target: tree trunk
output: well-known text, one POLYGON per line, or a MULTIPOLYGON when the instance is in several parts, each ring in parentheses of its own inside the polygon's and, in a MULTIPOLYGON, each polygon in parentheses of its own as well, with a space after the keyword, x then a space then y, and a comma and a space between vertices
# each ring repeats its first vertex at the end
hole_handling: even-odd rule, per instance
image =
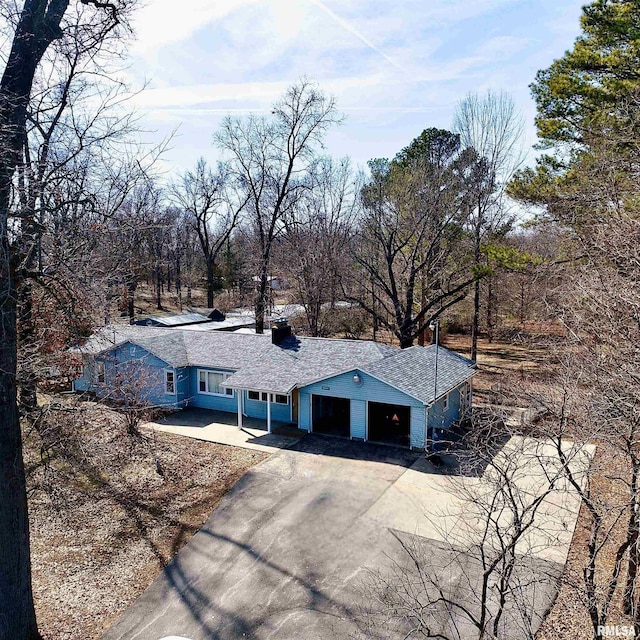
MULTIPOLYGON (((480 280, 475 280, 472 329, 471 360, 476 361, 477 357, 477 351, 479 328, 480 304, 480 280)), ((480 252, 482 236, 483 208, 481 202, 477 203, 477 213, 478 217, 475 225, 474 242, 474 267, 478 268, 480 264, 481 254, 480 252)))
POLYGON ((624 590, 623 606, 625 615, 631 616, 635 619, 637 616, 636 606, 637 608, 636 585, 640 555, 640 524, 638 508, 638 484, 640 469, 634 462, 630 487, 630 494, 632 503, 628 526, 627 539, 629 543, 629 557, 625 591, 624 590))
POLYGON ((180 297, 182 287, 181 276, 181 266, 180 255, 178 254, 176 255, 175 272, 175 284, 176 292, 180 297))
POLYGON ((398 337, 400 344, 400 348, 403 349, 413 346, 414 338, 412 331, 412 326, 410 322, 405 322, 398 333, 397 337, 398 337))
POLYGON ((486 312, 487 316, 487 334, 488 342, 492 343, 494 336, 494 302, 493 283, 493 279, 490 274, 487 279, 487 297, 486 302, 487 308, 486 312))
POLYGON ((477 358, 478 343, 479 327, 480 303, 480 281, 476 280, 474 287, 474 309, 472 323, 472 329, 471 360, 475 361, 477 358))
MULTIPOLYGON (((421 281, 421 311, 425 309, 427 303, 426 298, 426 279, 424 271, 423 272, 420 279, 421 281)), ((427 327, 424 327, 420 332, 418 338, 418 342, 419 346, 425 346, 426 342, 426 337, 427 327)))
POLYGON ((161 297, 161 271, 159 265, 156 269, 156 304, 158 310, 162 310, 161 297))
POLYGON ((263 257, 257 295, 255 303, 256 334, 263 334, 264 332, 266 307, 266 301, 267 289, 269 282, 268 278, 269 256, 263 256, 263 257))
POLYGON ((18 341, 21 355, 20 362, 19 379, 20 401, 20 409, 22 417, 30 417, 34 415, 37 409, 37 377, 35 369, 35 360, 37 356, 37 349, 35 327, 33 315, 33 289, 32 282, 28 279, 23 279, 18 288, 18 312, 19 316, 18 331, 18 341))
POLYGON ((207 277, 207 308, 214 308, 214 266, 212 262, 208 260, 206 269, 207 271, 206 275, 207 277))
POLYGON ((32 595, 28 512, 19 415, 17 405, 17 333, 16 284, 14 268, 8 237, 8 214, 10 178, 6 169, 0 187, 0 494, 1 498, 0 513, 0 638, 15 640, 31 640, 39 638, 32 595))

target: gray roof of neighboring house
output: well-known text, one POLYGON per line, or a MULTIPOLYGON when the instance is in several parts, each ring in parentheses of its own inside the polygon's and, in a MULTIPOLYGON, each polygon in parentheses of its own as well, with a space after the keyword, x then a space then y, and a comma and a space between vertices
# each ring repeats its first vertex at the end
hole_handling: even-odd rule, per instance
POLYGON ((292 337, 287 339, 280 345, 272 345, 248 366, 227 379, 223 385, 238 388, 248 388, 286 394, 296 387, 301 387, 314 381, 352 369, 361 367, 397 353, 397 349, 381 344, 368 341, 292 337))
POLYGON ((194 312, 167 316, 154 316, 144 319, 137 320, 136 322, 143 326, 147 322, 169 327, 189 324, 210 322, 210 320, 206 315, 194 312))
MULTIPOLYGON (((433 402, 436 347, 414 347, 402 350, 369 341, 298 337, 292 336, 278 345, 272 344, 270 336, 221 332, 200 332, 144 326, 116 325, 103 329, 90 338, 83 346, 74 349, 75 353, 96 355, 128 342, 138 345, 174 367, 198 366, 234 370, 234 374, 225 381, 225 386, 286 394, 296 387, 301 387, 357 368, 427 404, 433 402)), ((475 372, 475 363, 440 346, 438 350, 438 386, 436 398, 470 378, 475 372)))
POLYGON ((431 346, 427 347, 416 346, 400 351, 396 351, 394 355, 381 362, 374 363, 362 369, 365 372, 427 404, 433 401, 464 382, 474 375, 476 371, 474 362, 442 347, 431 346), (436 353, 438 358, 437 379, 437 389, 435 389, 436 353))

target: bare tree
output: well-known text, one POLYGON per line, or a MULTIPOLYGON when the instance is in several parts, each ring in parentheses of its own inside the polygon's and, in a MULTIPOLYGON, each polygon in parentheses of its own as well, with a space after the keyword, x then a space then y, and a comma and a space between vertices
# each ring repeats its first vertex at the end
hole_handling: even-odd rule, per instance
POLYGON ((294 289, 297 299, 304 307, 309 330, 312 336, 326 335, 324 324, 325 316, 332 314, 341 291, 341 285, 351 267, 349 255, 350 240, 357 213, 359 187, 347 159, 336 162, 329 158, 320 158, 310 172, 310 186, 301 199, 292 217, 285 220, 285 230, 278 246, 276 259, 287 279, 294 289), (329 306, 325 314, 325 305, 329 306))
POLYGON ((309 81, 303 79, 289 88, 284 95, 272 108, 271 117, 260 117, 253 115, 243 119, 227 117, 215 137, 217 145, 229 155, 229 170, 247 199, 246 210, 251 229, 257 240, 258 261, 258 282, 255 303, 256 331, 263 334, 266 308, 268 300, 270 271, 274 239, 282 230, 285 218, 292 216, 304 192, 309 186, 309 171, 314 163, 316 154, 326 132, 330 127, 340 121, 333 99, 327 97, 309 81))
POLYGON ((602 448, 610 452, 617 468, 603 469, 580 492, 588 514, 589 541, 581 578, 577 583, 596 637, 598 627, 609 622, 619 600, 637 635, 640 631, 640 608, 638 568, 640 564, 640 442, 638 436, 640 421, 640 383, 637 366, 640 355, 640 283, 637 149, 633 143, 625 147, 619 141, 596 137, 576 158, 569 173, 565 173, 561 163, 548 159, 550 164, 536 173, 531 170, 522 172, 513 187, 513 193, 523 200, 543 207, 544 223, 552 232, 562 234, 565 240, 560 247, 556 259, 562 270, 546 297, 554 318, 561 323, 568 340, 558 366, 560 373, 554 387, 538 391, 540 404, 545 405, 549 416, 548 431, 570 434, 593 433, 602 448), (604 497, 598 486, 603 482, 611 483, 613 498, 604 497))
POLYGON ((432 320, 465 297, 470 286, 480 274, 473 272, 464 252, 464 227, 469 216, 465 175, 475 165, 476 157, 472 152, 461 152, 458 136, 442 130, 428 129, 392 161, 382 160, 370 162, 372 178, 363 191, 364 209, 355 243, 354 257, 361 269, 364 295, 352 296, 378 322, 396 335, 402 348, 408 347, 429 325, 432 320))
POLYGON ((207 289, 207 307, 213 308, 216 285, 215 272, 218 258, 226 243, 238 223, 240 215, 249 197, 246 193, 239 198, 233 187, 230 172, 224 164, 220 163, 214 173, 208 166, 202 157, 197 163, 195 170, 185 172, 171 190, 172 198, 176 207, 186 212, 197 234, 205 264, 207 289))
POLYGON ((68 37, 82 40, 87 51, 95 50, 109 33, 122 23, 128 3, 82 0, 80 6, 70 9, 68 0, 25 0, 14 27, 11 47, 0 82, 0 374, 0 422, 4 436, 0 440, 0 466, 2 470, 2 503, 0 510, 0 636, 17 639, 38 638, 31 588, 30 571, 29 536, 20 428, 16 391, 17 357, 17 294, 23 274, 19 269, 19 259, 15 242, 15 230, 9 221, 14 173, 21 160, 34 78, 45 53, 55 41, 68 37), (82 22, 65 32, 69 25, 64 20, 68 12, 85 10, 81 5, 92 5, 82 22))
MULTIPOLYGON (((482 244, 495 233, 511 226, 513 221, 509 218, 504 196, 505 189, 513 174, 524 158, 522 139, 524 122, 509 94, 489 90, 486 95, 470 94, 456 106, 453 128, 460 135, 462 147, 474 149, 480 158, 478 168, 472 177, 471 192, 472 215, 469 220, 473 243, 474 266, 479 267, 482 261, 482 244)), ((474 361, 477 356, 481 295, 481 282, 479 278, 474 284, 471 357, 474 361)), ((491 304, 491 296, 487 296, 487 305, 491 304)))
POLYGON ((573 488, 565 476, 568 469, 581 487, 593 450, 580 441, 558 441, 560 456, 552 443, 531 437, 505 425, 496 413, 481 425, 476 423, 467 437, 448 452, 446 465, 435 471, 449 502, 436 513, 422 513, 433 532, 429 539, 401 533, 395 534, 401 549, 389 568, 373 571, 363 585, 365 599, 363 637, 384 638, 397 634, 407 638, 430 638, 442 640, 507 640, 514 637, 533 640, 540 624, 554 599, 562 564, 557 561, 572 538, 570 520, 577 516, 578 502, 572 494, 573 488))

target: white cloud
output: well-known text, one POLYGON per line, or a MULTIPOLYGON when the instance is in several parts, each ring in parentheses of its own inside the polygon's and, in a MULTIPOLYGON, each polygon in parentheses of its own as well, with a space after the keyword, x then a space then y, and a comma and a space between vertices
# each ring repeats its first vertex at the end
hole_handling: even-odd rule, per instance
POLYGON ((336 154, 355 153, 356 160, 394 152, 427 126, 449 127, 454 104, 471 90, 506 89, 531 113, 531 103, 528 87, 538 69, 549 64, 561 41, 567 49, 578 31, 576 6, 583 0, 539 0, 535 4, 512 0, 370 0, 183 0, 184 9, 176 8, 176 0, 149 0, 136 21, 139 39, 133 50, 132 76, 151 78, 151 88, 135 98, 135 105, 161 128, 184 122, 176 152, 182 160, 202 148, 211 154, 210 137, 223 113, 265 112, 289 84, 304 74, 318 81, 322 89, 337 96, 338 106, 348 114, 347 124, 329 138, 336 154))
POLYGON ((163 46, 186 39, 197 30, 209 23, 223 18, 244 5, 253 4, 256 0, 184 0, 181 4, 173 0, 150 0, 148 4, 139 10, 135 16, 134 27, 136 34, 136 41, 132 49, 133 55, 152 56, 163 46))

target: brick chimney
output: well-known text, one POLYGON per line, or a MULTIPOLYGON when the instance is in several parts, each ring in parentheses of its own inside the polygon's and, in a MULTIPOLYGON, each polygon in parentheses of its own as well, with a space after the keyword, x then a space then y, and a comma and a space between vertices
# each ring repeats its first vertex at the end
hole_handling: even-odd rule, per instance
POLYGON ((280 345, 283 341, 292 336, 292 329, 288 322, 288 320, 286 317, 282 317, 275 320, 272 327, 271 331, 272 339, 272 343, 276 345, 280 345))

